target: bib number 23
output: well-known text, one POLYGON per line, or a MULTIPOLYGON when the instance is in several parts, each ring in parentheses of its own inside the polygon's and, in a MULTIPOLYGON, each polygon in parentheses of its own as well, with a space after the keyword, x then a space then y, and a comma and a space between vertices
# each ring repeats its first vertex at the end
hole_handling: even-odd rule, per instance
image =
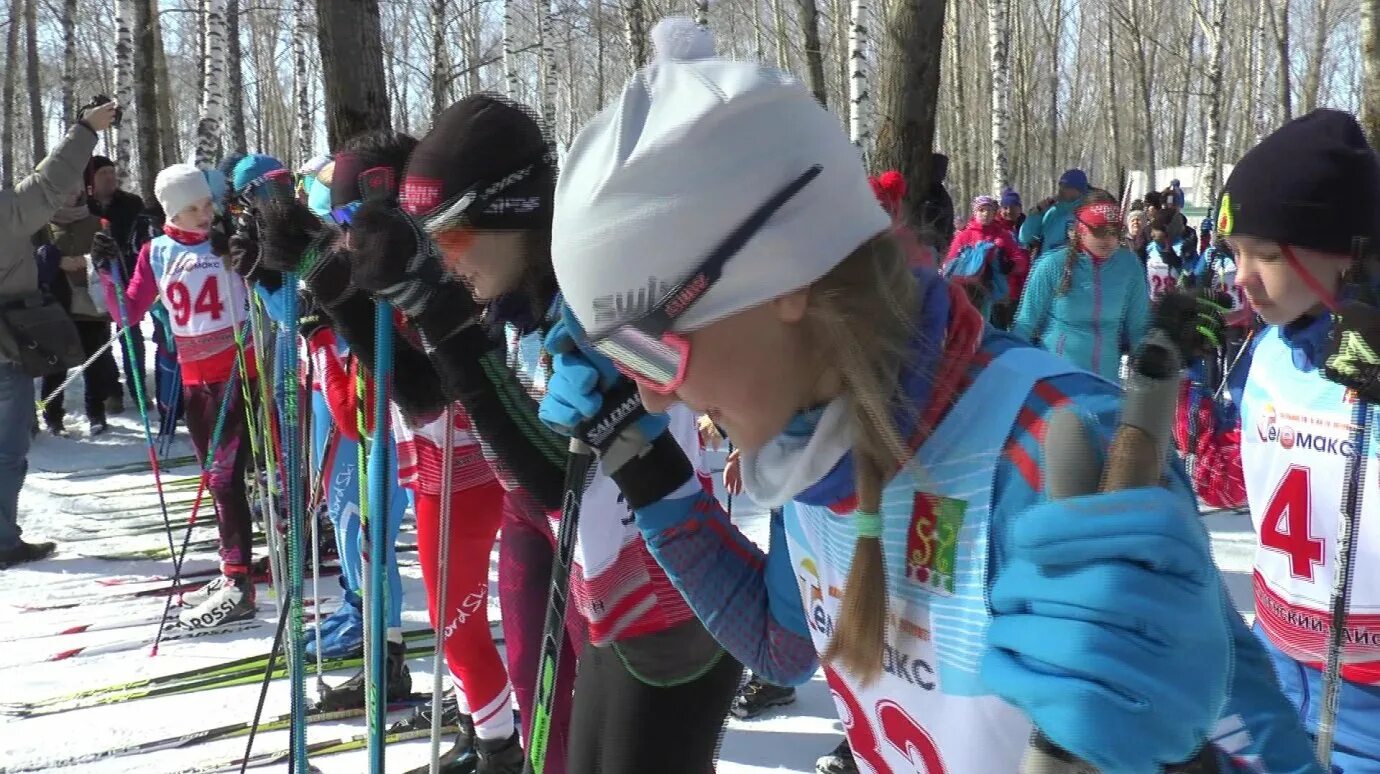
POLYGON ((844 681, 831 668, 825 667, 825 674, 830 689, 845 708, 846 716, 841 718, 855 758, 865 762, 875 774, 887 774, 892 771, 882 755, 882 744, 888 745, 907 757, 917 774, 948 774, 934 740, 897 702, 887 699, 877 701, 872 713, 867 713, 844 681))
POLYGON ((174 323, 180 326, 186 326, 194 315, 208 315, 210 320, 219 322, 225 309, 221 296, 218 277, 213 275, 206 278, 194 300, 187 285, 181 281, 169 283, 164 296, 172 310, 174 323))

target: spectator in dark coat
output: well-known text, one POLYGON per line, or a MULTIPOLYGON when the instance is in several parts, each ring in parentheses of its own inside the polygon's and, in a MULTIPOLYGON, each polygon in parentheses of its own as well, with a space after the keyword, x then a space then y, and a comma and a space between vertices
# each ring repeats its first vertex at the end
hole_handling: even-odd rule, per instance
POLYGON ((921 204, 919 223, 923 230, 933 234, 932 240, 936 248, 941 254, 947 252, 948 247, 954 236, 956 228, 953 201, 944 184, 947 175, 949 159, 945 154, 932 153, 931 160, 930 188, 921 204))
MULTIPOLYGON (((132 278, 137 252, 132 249, 134 232, 138 218, 145 205, 138 195, 120 189, 117 166, 107 156, 93 156, 86 169, 85 179, 89 210, 94 215, 109 222, 110 232, 121 249, 121 277, 132 278)), ((143 333, 139 325, 133 325, 128 342, 124 336, 120 341, 126 390, 131 400, 138 400, 134 381, 137 375, 143 375, 145 366, 143 333)), ((124 408, 117 379, 115 390, 106 401, 107 412, 120 413, 124 408)))

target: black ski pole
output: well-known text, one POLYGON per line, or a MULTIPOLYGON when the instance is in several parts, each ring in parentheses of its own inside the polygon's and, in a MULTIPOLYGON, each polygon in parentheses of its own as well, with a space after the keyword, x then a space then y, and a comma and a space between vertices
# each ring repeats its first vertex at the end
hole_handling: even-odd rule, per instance
POLYGON ((565 639, 565 623, 571 562, 577 534, 580 505, 586 480, 595 460, 594 451, 575 437, 569 443, 569 457, 566 463, 561 521, 558 529, 556 550, 553 565, 536 686, 536 705, 531 726, 527 759, 524 768, 524 774, 544 774, 547 748, 561 652, 565 639))
POLYGON ((274 672, 278 652, 281 646, 288 616, 289 601, 286 597, 280 600, 280 612, 273 641, 262 681, 256 707, 250 727, 244 757, 240 770, 241 774, 246 771, 258 729, 260 724, 268 690, 274 672))

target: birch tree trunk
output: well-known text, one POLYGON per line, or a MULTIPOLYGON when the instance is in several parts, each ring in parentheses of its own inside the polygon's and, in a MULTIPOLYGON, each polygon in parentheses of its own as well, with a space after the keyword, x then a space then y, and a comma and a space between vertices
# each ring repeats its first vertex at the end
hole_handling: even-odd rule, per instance
POLYGON ((1179 94, 1170 96, 1169 101, 1164 107, 1171 110, 1174 119, 1174 123, 1170 138, 1172 144, 1167 162, 1173 164, 1182 164, 1185 160, 1184 156, 1187 136, 1188 116, 1187 94, 1191 83, 1196 81, 1197 68, 1194 57, 1197 27, 1189 25, 1187 52, 1182 67, 1178 68, 1181 72, 1179 94))
POLYGON ((1302 109, 1304 113, 1310 112, 1317 107, 1329 34, 1330 16, 1330 0, 1317 0, 1314 12, 1314 35, 1306 66, 1302 91, 1302 109))
POLYGON ((202 169, 213 168, 218 162, 218 154, 225 101, 225 0, 203 0, 204 6, 203 27, 206 46, 206 56, 203 73, 204 88, 197 128, 197 141, 195 155, 195 164, 202 169))
POLYGON ((1059 93, 1063 11, 1062 0, 1053 0, 1051 7, 1051 14, 1049 48, 1050 53, 1045 65, 1048 69, 1049 77, 1049 112, 1048 116, 1050 181, 1057 180, 1061 172, 1058 148, 1059 140, 1059 93))
POLYGON ((879 107, 875 162, 877 169, 897 169, 907 182, 905 212, 923 216, 923 204, 929 192, 932 174, 932 159, 940 81, 945 8, 945 0, 892 0, 886 6, 878 80, 879 107))
POLYGON ((1362 122, 1373 147, 1380 147, 1380 0, 1361 0, 1360 17, 1362 49, 1361 53, 1362 75, 1362 93, 1361 108, 1362 122))
POLYGON ((1134 44, 1136 73, 1139 89, 1143 124, 1145 133, 1142 142, 1142 158, 1147 178, 1147 190, 1156 190, 1156 136, 1153 118, 1153 107, 1150 77, 1150 72, 1141 24, 1138 0, 1126 0, 1129 11, 1129 26, 1127 31, 1134 44))
POLYGON ((604 105, 606 94, 604 25, 603 8, 602 0, 593 0, 592 6, 593 22, 595 29, 595 44, 596 50, 595 73, 595 90, 596 94, 595 111, 601 110, 604 105))
POLYGON ((133 5, 135 43, 134 50, 134 72, 135 102, 132 116, 127 105, 124 120, 136 129, 138 150, 140 194, 148 204, 155 201, 154 180, 161 167, 158 127, 153 25, 156 23, 150 13, 149 4, 143 0, 136 0, 133 5))
POLYGON ((708 28, 709 24, 709 4, 708 0, 696 0, 695 5, 695 21, 700 27, 708 28))
POLYGON ((871 100, 869 92, 869 69, 866 53, 869 38, 870 8, 866 0, 852 0, 849 34, 849 59, 850 67, 849 90, 849 131, 852 142, 859 148, 866 160, 871 150, 871 100))
POLYGON ((1119 75, 1116 68, 1115 43, 1115 26, 1109 9, 1106 21, 1106 55, 1105 59, 1108 88, 1107 113, 1114 158, 1115 182, 1118 194, 1122 193, 1124 165, 1127 155, 1124 148, 1118 109, 1119 105, 1117 86, 1119 75))
POLYGON ((76 26, 77 0, 64 0, 60 21, 63 46, 63 60, 61 82, 61 120, 65 125, 75 121, 77 103, 75 94, 77 61, 76 50, 76 26))
POLYGON ((1211 21, 1205 40, 1210 48, 1207 77, 1208 82, 1205 149, 1205 167, 1198 204, 1214 211, 1219 191, 1223 145, 1222 118, 1222 98, 1223 62, 1225 42, 1224 37, 1228 0, 1213 0, 1213 5, 1211 21))
POLYGON ((786 22, 782 4, 782 0, 771 0, 773 18, 773 27, 776 40, 776 65, 779 70, 789 70, 789 63, 787 47, 786 22))
POLYGON ((506 95, 510 99, 517 100, 518 82, 515 65, 513 40, 512 36, 514 23, 514 15, 513 0, 503 0, 502 49, 502 66, 506 95))
POLYGON ((307 43, 310 33, 311 19, 306 0, 295 0, 293 11, 293 22, 295 30, 292 43, 293 47, 294 72, 293 87, 296 118, 295 125, 296 152, 298 164, 303 164, 312 157, 314 128, 312 105, 310 100, 307 43))
POLYGON ((991 83, 991 148, 992 168, 991 191, 998 195, 1010 185, 1010 173, 1007 154, 1008 150, 1009 98, 1010 89, 1009 68, 1009 51, 1010 39, 1009 18, 1005 0, 987 0, 988 29, 991 83))
MULTIPOLYGON (((114 95, 120 106, 129 106, 133 101, 133 29, 134 25, 133 2, 129 0, 115 0, 116 29, 114 95)), ((114 138, 113 156, 116 163, 120 187, 128 187, 130 173, 134 167, 131 138, 135 131, 135 124, 122 119, 121 126, 112 127, 114 138)))
POLYGON ((553 48, 554 33, 552 27, 550 0, 536 0, 535 8, 538 38, 541 96, 541 109, 546 128, 554 140, 557 124, 556 120, 557 80, 556 58, 553 48))
POLYGON ((197 68, 197 92, 199 96, 205 93, 207 86, 205 64, 208 58, 208 50, 207 29, 204 21, 208 11, 208 0, 198 0, 198 6, 197 16, 198 22, 197 26, 198 38, 198 62, 202 65, 197 68))
MULTIPOLYGON (((26 0, 24 18, 26 42, 26 83, 29 94, 29 111, 32 122, 30 131, 33 149, 33 164, 34 168, 47 156, 46 139, 47 122, 43 110, 37 35, 37 0, 26 0)), ((11 67, 15 63, 11 59, 11 67)))
MULTIPOLYGON (((3 126, 0 130, 0 159, 3 163, 3 188, 8 189, 13 187, 15 170, 14 127, 15 122, 14 97, 19 68, 11 65, 5 68, 4 83, 0 98, 3 102, 3 126)), ((10 24, 7 32, 6 47, 6 62, 15 63, 19 52, 19 29, 24 7, 24 0, 10 0, 10 24)))
POLYGON ((1277 16, 1272 8, 1269 18, 1277 51, 1278 65, 1276 87, 1277 85, 1277 103, 1280 110, 1279 126, 1293 118, 1291 80, 1289 56, 1289 0, 1279 0, 1279 12, 1277 16))
POLYGON ((378 0, 331 0, 317 3, 318 39, 324 84, 329 147, 334 149, 347 139, 363 132, 392 126, 384 73, 378 0))
POLYGON ((627 40, 629 48, 629 59, 632 70, 635 71, 644 66, 647 60, 647 42, 645 10, 643 0, 623 0, 627 40))
POLYGON ((825 82, 823 54, 819 29, 819 15, 815 0, 798 0, 803 36, 804 53, 806 65, 806 73, 808 86, 819 103, 827 109, 827 94, 825 82))
POLYGON ((225 14, 226 22, 225 28, 227 41, 226 68, 228 72, 229 124, 230 148, 237 153, 248 153, 248 147, 245 124, 244 90, 241 41, 240 34, 240 0, 226 0, 225 14))
MULTIPOLYGON (((446 0, 432 0, 430 7, 431 43, 430 62, 431 114, 433 121, 447 106, 449 102, 447 93, 448 89, 446 45, 445 33, 446 11, 446 0)), ((505 49, 505 71, 508 66, 505 49)))
POLYGON ((172 91, 159 11, 158 0, 147 0, 150 11, 151 25, 155 39, 154 51, 155 73, 157 84, 157 115, 158 135, 161 145, 161 159, 168 164, 174 163, 182 159, 179 139, 180 134, 172 113, 172 91))

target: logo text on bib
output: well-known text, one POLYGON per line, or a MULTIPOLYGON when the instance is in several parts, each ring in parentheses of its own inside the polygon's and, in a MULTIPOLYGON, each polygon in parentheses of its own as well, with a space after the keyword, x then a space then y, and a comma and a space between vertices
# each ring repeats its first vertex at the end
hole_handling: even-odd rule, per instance
POLYGON ((916 491, 911 519, 907 535, 905 571, 907 579, 933 592, 947 596, 954 594, 955 578, 955 560, 959 533, 965 516, 966 503, 960 500, 916 491))

